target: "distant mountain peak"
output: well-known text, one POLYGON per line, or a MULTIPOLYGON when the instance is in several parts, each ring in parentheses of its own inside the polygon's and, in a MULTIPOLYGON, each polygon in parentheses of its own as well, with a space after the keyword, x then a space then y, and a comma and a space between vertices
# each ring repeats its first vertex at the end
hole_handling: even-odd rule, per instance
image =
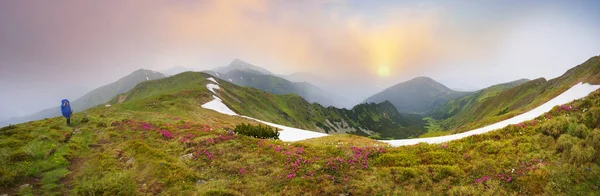
POLYGON ((468 94, 466 93, 454 91, 442 84, 428 77, 421 76, 395 85, 388 88, 383 91, 372 96, 365 100, 364 102, 369 102, 380 103, 386 101, 391 102, 401 113, 410 113, 423 114, 428 112, 437 105, 442 104, 450 100, 466 95, 468 94))
POLYGON ((237 70, 242 71, 251 71, 256 72, 262 74, 272 74, 271 72, 263 68, 253 65, 249 63, 236 58, 229 65, 222 67, 215 68, 213 71, 223 73, 227 73, 231 71, 237 70))

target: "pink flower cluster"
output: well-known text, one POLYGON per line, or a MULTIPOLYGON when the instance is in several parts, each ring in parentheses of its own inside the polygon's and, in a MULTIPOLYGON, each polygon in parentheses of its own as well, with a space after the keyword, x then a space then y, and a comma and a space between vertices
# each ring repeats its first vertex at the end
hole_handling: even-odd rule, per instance
POLYGON ((160 132, 162 135, 164 137, 168 139, 172 139, 173 137, 170 132, 164 130, 160 130, 160 132))
POLYGON ((140 124, 142 128, 142 129, 146 130, 150 130, 154 128, 153 127, 150 123, 145 122, 141 122, 140 124))
POLYGON ((201 149, 203 150, 197 149, 195 153, 194 158, 196 158, 202 155, 205 155, 208 160, 213 160, 215 157, 214 153, 212 153, 206 149, 201 149))
POLYGON ((195 134, 189 133, 189 134, 182 136, 179 141, 181 143, 187 144, 191 143, 193 138, 197 137, 197 135, 195 134))
POLYGON ((528 122, 522 122, 518 124, 512 126, 514 126, 520 128, 526 128, 528 126, 535 126, 537 124, 537 120, 533 119, 535 120, 532 120, 528 122))
POLYGON ((203 147, 207 147, 222 142, 234 139, 235 135, 226 134, 224 135, 220 135, 216 137, 207 138, 202 140, 194 143, 189 143, 190 145, 194 145, 196 148, 196 152, 194 158, 196 158, 202 155, 205 155, 208 160, 212 160, 216 157, 214 153, 210 152, 207 148, 201 149, 200 149, 203 145, 203 147))
POLYGON ((286 156, 286 172, 279 178, 288 179, 299 177, 305 179, 316 180, 334 180, 336 179, 334 175, 344 175, 339 179, 344 180, 348 177, 343 173, 348 170, 363 169, 368 169, 369 167, 368 158, 372 155, 385 152, 385 148, 367 147, 350 147, 346 154, 341 157, 329 157, 325 158, 315 157, 305 157, 304 152, 304 148, 291 145, 280 145, 272 144, 265 140, 259 140, 258 145, 259 147, 263 147, 286 156), (315 170, 311 166, 315 164, 326 166, 319 169, 315 170))
MULTIPOLYGON (((176 125, 166 123, 161 126, 160 129, 156 127, 152 124, 147 122, 138 122, 130 120, 124 120, 120 122, 116 122, 112 123, 112 126, 116 126, 122 129, 129 128, 135 130, 144 131, 140 133, 143 140, 146 136, 145 131, 155 131, 165 138, 168 139, 179 137, 180 133, 169 131, 170 130, 182 130, 187 129, 196 130, 200 130, 208 133, 212 130, 209 125, 196 124, 189 122, 174 124, 176 125)), ((182 143, 191 143, 193 138, 198 136, 195 134, 188 134, 184 136, 181 136, 180 141, 182 143)))
POLYGON ((577 109, 577 106, 566 105, 562 105, 558 107, 557 110, 558 112, 562 112, 563 111, 567 112, 577 109))

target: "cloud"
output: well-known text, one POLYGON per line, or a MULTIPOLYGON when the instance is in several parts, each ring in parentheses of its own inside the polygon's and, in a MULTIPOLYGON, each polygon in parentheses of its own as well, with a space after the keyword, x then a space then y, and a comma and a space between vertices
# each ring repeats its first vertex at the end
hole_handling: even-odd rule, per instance
POLYGON ((196 47, 204 52, 237 56, 260 65, 279 65, 290 71, 306 70, 333 73, 362 74, 366 73, 375 74, 380 66, 396 67, 400 69, 430 58, 436 53, 443 52, 441 43, 436 34, 439 29, 439 15, 434 9, 428 10, 404 8, 380 14, 385 19, 372 23, 364 16, 344 7, 343 3, 336 4, 335 9, 326 9, 325 5, 331 6, 332 2, 307 4, 296 6, 282 5, 281 2, 256 0, 244 3, 236 1, 214 1, 191 5, 187 4, 172 7, 167 11, 168 28, 174 41, 192 47, 196 47))
MULTIPOLYGON (((317 73, 339 83, 338 87, 345 87, 357 92, 343 96, 367 96, 378 89, 363 90, 375 86, 382 88, 422 75, 453 82, 481 87, 524 77, 555 76, 600 51, 597 3, 565 2, 540 3, 533 1, 515 3, 511 2, 381 1, 325 0, 321 1, 217 0, 189 1, 137 0, 121 1, 30 0, 26 1, 0 1, 0 81, 3 85, 3 92, 20 92, 19 88, 31 90, 26 96, 54 99, 52 92, 61 92, 76 83, 91 88, 109 83, 139 68, 162 70, 176 65, 198 69, 208 69, 225 65, 236 57, 281 74, 301 71, 317 73), (382 66, 391 71, 389 77, 378 77, 377 72, 382 66)), ((10 101, 11 97, 3 96, 0 101, 10 101)), ((30 107, 42 109, 42 104, 30 107)), ((24 107, 42 102, 37 101, 24 107)))

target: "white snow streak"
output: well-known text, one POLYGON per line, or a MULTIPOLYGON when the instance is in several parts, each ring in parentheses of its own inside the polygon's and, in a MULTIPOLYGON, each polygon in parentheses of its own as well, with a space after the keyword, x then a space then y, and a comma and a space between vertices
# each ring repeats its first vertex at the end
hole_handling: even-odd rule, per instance
MULTIPOLYGON (((594 85, 579 83, 551 100, 532 110, 503 121, 497 123, 473 130, 457 134, 437 137, 409 139, 389 140, 379 140, 394 146, 404 146, 417 144, 423 142, 432 144, 441 143, 464 138, 470 136, 484 133, 505 127, 512 124, 517 124, 521 122, 531 120, 549 111, 555 106, 565 104, 577 99, 585 97, 592 92, 600 88, 600 85, 594 85)), ((279 138, 281 140, 290 142, 326 136, 328 134, 289 127, 260 120, 245 116, 240 116, 242 117, 250 119, 281 129, 279 138)), ((222 103, 221 99, 213 95, 215 99, 202 105, 203 108, 211 109, 220 113, 231 115, 238 115, 222 103)), ((215 93, 213 89, 219 89, 219 86, 214 84, 208 84, 207 87, 211 92, 215 93)), ((216 83, 215 79, 207 78, 216 83)))
POLYGON ((206 79, 210 81, 211 81, 217 84, 219 84, 214 78, 210 77, 206 79))
POLYGON ((382 142, 388 143, 394 146, 414 145, 423 142, 433 144, 446 142, 461 139, 473 135, 485 133, 493 130, 500 129, 512 124, 517 124, 521 122, 531 120, 551 110, 555 106, 565 104, 577 99, 583 98, 600 88, 600 85, 594 85, 579 83, 551 100, 536 108, 530 111, 500 122, 477 129, 452 135, 428 138, 405 139, 395 140, 379 140, 382 142))
POLYGON ((213 93, 214 94, 216 94, 214 90, 215 89, 220 89, 220 87, 218 85, 214 84, 207 84, 207 89, 213 93))
POLYGON ((235 112, 230 109, 223 103, 221 99, 214 95, 213 96, 213 100, 206 103, 201 106, 203 108, 210 109, 218 112, 223 114, 232 115, 234 116, 237 115, 235 112))

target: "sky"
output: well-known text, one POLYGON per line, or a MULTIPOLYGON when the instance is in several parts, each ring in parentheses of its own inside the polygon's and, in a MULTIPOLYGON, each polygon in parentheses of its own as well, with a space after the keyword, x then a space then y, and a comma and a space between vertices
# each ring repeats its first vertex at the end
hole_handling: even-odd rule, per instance
POLYGON ((115 0, 93 1, 67 0, 2 0, 0 4, 0 114, 0 120, 15 116, 27 115, 59 104, 62 98, 75 99, 87 92, 116 80, 140 68, 152 69, 158 71, 177 66, 206 70, 226 65, 236 57, 279 74, 305 72, 325 77, 336 85, 341 95, 354 100, 361 100, 391 85, 420 76, 428 76, 454 89, 475 90, 495 84, 525 78, 556 77, 600 52, 600 1, 555 1, 551 0, 539 1, 364 1, 342 0, 288 1, 254 0, 115 0))

